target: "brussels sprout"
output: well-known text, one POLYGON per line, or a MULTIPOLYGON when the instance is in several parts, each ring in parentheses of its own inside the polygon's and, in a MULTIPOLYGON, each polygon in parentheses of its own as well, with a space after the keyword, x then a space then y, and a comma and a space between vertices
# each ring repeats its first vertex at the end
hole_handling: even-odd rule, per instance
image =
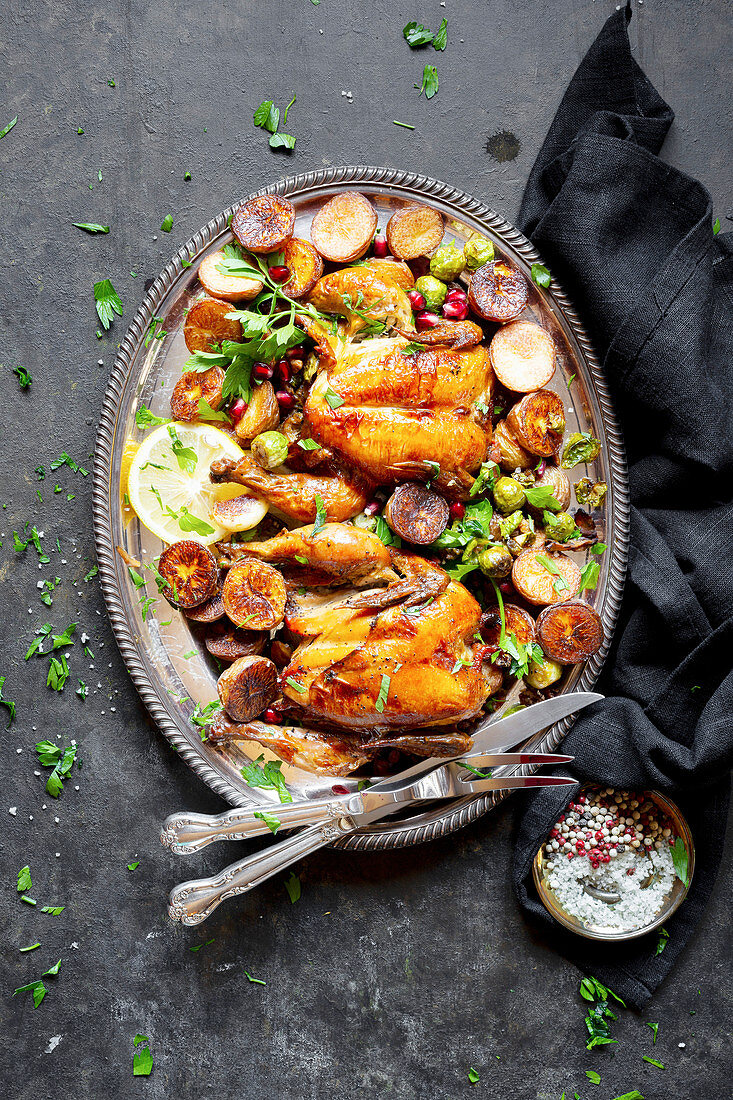
POLYGON ((280 466, 287 458, 289 447, 287 437, 278 431, 267 431, 256 436, 251 445, 251 452, 257 463, 264 469, 269 470, 280 466))
POLYGON ((609 488, 605 482, 597 482, 593 483, 590 478, 586 478, 581 479, 575 486, 575 494, 577 502, 582 505, 587 505, 591 508, 600 508, 604 502, 609 488))
POLYGON ((537 689, 543 689, 548 687, 559 680, 563 671, 562 666, 554 661, 545 658, 542 662, 531 662, 529 672, 524 678, 526 684, 531 687, 537 689))
POLYGON ((484 574, 492 578, 500 578, 506 576, 511 572, 513 565, 513 559, 510 553, 503 545, 489 546, 478 555, 478 563, 481 570, 484 574))
POLYGON ((496 483, 493 489, 494 501, 498 509, 503 513, 507 514, 522 508, 526 501, 526 495, 521 485, 511 477, 502 476, 496 483))
POLYGON ((521 511, 515 511, 500 521, 499 526, 502 538, 506 538, 517 531, 525 517, 521 511))
POLYGON ((463 271, 465 264, 464 254, 453 239, 449 244, 441 245, 433 255, 430 261, 430 274, 446 283, 454 279, 463 271))
POLYGON ((492 241, 485 237, 479 235, 472 238, 464 244, 464 251, 465 266, 472 271, 477 269, 485 264, 494 260, 494 246, 492 241))
POLYGON ((415 285, 415 289, 424 297, 426 305, 426 309, 434 311, 440 309, 447 293, 447 288, 445 284, 431 275, 427 275, 417 278, 415 285))
POLYGON ((571 538, 576 531, 576 526, 574 518, 568 512, 562 512, 554 513, 544 510, 543 517, 545 532, 548 537, 558 542, 564 542, 571 538))
POLYGON ((564 449, 560 465, 564 469, 570 469, 581 463, 587 463, 592 461, 600 454, 601 442, 587 432, 572 433, 564 449))
POLYGON ((377 525, 377 517, 373 515, 368 515, 364 512, 361 512, 354 517, 352 521, 353 525, 363 530, 375 532, 377 525))

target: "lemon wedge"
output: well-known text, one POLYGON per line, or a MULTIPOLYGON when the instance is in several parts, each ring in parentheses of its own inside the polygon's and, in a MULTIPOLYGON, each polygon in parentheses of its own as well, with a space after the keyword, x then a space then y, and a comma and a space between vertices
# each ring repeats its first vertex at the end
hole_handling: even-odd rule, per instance
MULTIPOLYGON (((245 454, 229 436, 209 424, 174 422, 156 428, 141 443, 130 464, 128 476, 128 496, 132 507, 140 520, 152 533, 168 543, 189 539, 208 545, 226 536, 229 532, 212 518, 212 510, 217 501, 249 493, 245 487, 229 483, 215 486, 209 479, 210 466, 215 459, 228 458, 238 460, 245 454)), ((261 514, 255 509, 249 517, 252 527, 267 513, 267 505, 259 501, 261 514)))

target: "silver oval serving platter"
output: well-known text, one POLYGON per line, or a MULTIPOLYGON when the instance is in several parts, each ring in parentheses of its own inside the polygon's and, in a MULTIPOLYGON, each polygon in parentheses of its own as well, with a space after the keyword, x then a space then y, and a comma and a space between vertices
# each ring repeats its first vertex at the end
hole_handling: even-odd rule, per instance
MULTIPOLYGON (((144 563, 151 563, 164 547, 124 505, 120 488, 130 449, 144 437, 135 424, 135 409, 143 403, 159 415, 169 416, 169 396, 188 356, 183 337, 185 310, 203 294, 196 273, 201 259, 231 239, 227 221, 234 207, 220 213, 183 246, 152 284, 119 349, 101 411, 94 468, 94 523, 100 579, 114 633, 131 677, 153 719, 184 760, 215 791, 232 805, 268 804, 268 792, 248 787, 241 775, 242 766, 262 753, 260 745, 239 744, 218 748, 204 741, 190 719, 195 707, 217 698, 215 669, 186 619, 158 596, 151 574, 146 590, 137 590, 118 548, 144 563), (167 333, 163 340, 150 337, 154 318, 167 333)), ((595 683, 608 651, 620 603, 627 556, 629 509, 622 441, 600 367, 570 303, 555 282, 545 291, 531 282, 531 264, 541 259, 527 238, 480 201, 448 185, 417 174, 390 169, 358 166, 329 169, 287 178, 256 194, 276 193, 289 197, 296 209, 296 235, 308 238, 311 219, 323 202, 340 190, 359 189, 376 205, 382 229, 395 208, 417 200, 431 204, 443 213, 447 237, 463 241, 477 231, 492 238, 498 252, 523 270, 532 288, 526 314, 550 331, 556 343, 559 367, 551 384, 564 399, 568 432, 589 431, 601 440, 603 449, 591 468, 575 467, 573 478, 589 475, 610 485, 606 503, 597 519, 600 537, 607 545, 596 590, 586 594, 601 615, 607 639, 598 654, 568 675, 563 690, 588 690, 595 683)), ((443 836, 473 821, 493 807, 503 796, 492 793, 445 804, 373 827, 339 843, 346 848, 368 850, 406 846, 443 836)), ((333 787, 355 789, 357 780, 324 778, 284 765, 283 773, 295 799, 331 795, 333 787)), ((568 719, 532 739, 532 748, 551 751, 571 725, 568 719)), ((516 691, 508 697, 505 707, 516 701, 516 691)), ((575 555, 581 565, 585 555, 575 555)))

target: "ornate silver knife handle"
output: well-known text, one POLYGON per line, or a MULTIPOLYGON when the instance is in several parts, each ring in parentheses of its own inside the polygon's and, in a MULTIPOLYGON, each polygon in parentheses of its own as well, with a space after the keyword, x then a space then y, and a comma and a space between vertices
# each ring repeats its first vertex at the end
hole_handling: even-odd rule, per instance
POLYGON ((348 815, 326 821, 297 833, 292 836, 253 855, 231 865, 218 875, 207 879, 192 880, 176 886, 169 895, 168 913, 172 920, 191 926, 201 923, 226 899, 249 891, 294 863, 355 829, 355 822, 348 815))
POLYGON ((362 808, 358 794, 339 797, 275 805, 267 804, 260 807, 241 807, 228 810, 216 816, 182 812, 170 815, 164 823, 160 837, 161 843, 175 854, 184 855, 197 852, 215 841, 245 839, 268 832, 269 827, 263 817, 253 816, 258 812, 277 819, 284 830, 313 824, 327 820, 337 820, 346 813, 360 812, 362 808))

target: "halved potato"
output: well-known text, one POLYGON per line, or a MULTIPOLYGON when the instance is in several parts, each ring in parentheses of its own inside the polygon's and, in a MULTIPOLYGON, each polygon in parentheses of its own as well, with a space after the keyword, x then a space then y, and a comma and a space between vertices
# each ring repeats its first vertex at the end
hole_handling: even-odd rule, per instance
POLYGON ((208 652, 220 661, 231 662, 248 655, 261 653, 267 640, 267 634, 234 627, 230 620, 226 619, 213 623, 208 629, 205 636, 205 645, 208 652))
POLYGON ((277 195, 262 195, 251 199, 238 208, 232 218, 231 226, 232 232, 244 249, 259 254, 269 253, 281 249, 293 234, 295 222, 295 207, 286 199, 277 195))
POLYGON ((282 575, 270 565, 251 558, 234 564, 228 571, 222 590, 222 597, 227 614, 236 625, 254 630, 271 630, 283 621, 287 593, 282 575))
POLYGON ((572 599, 544 608, 537 619, 537 633, 540 644, 547 657, 560 664, 565 665, 575 664, 590 657, 599 650, 604 640, 604 628, 599 615, 592 607, 583 601, 572 599))
POLYGON ((512 582, 518 593, 531 603, 537 605, 548 605, 571 599, 577 595, 580 588, 581 571, 576 563, 562 553, 540 552, 533 548, 522 552, 515 560, 512 572, 512 582))
MULTIPOLYGON (((529 613, 516 605, 505 603, 504 607, 506 635, 513 634, 519 645, 525 645, 535 641, 535 621, 529 613)), ((482 619, 481 634, 486 644, 499 646, 501 631, 501 617, 498 607, 491 609, 485 613, 482 619)))
POLYGON ((430 206, 414 203, 396 210, 387 223, 386 234, 388 245, 392 254, 401 260, 413 260, 430 254, 441 244, 444 228, 442 214, 430 206))
POLYGON ((310 242, 293 236, 285 245, 283 249, 283 265, 287 267, 290 273, 290 277, 286 283, 282 285, 283 292, 293 299, 298 299, 307 296, 323 273, 324 267, 322 258, 310 242))
POLYGON ((192 370, 183 373, 175 385, 170 400, 171 414, 174 419, 186 422, 191 422, 199 419, 199 400, 203 398, 213 410, 218 409, 222 399, 224 372, 220 367, 215 366, 204 372, 192 370))
POLYGON ((489 350, 491 363, 497 378, 507 389, 520 393, 527 393, 541 389, 549 382, 555 371, 555 346, 553 340, 545 330, 535 323, 522 321, 513 321, 501 327, 492 338, 489 350))
POLYGON ((366 197, 360 193, 348 191, 334 195, 314 216, 311 226, 311 240, 322 257, 334 263, 347 263, 357 259, 365 254, 375 234, 378 218, 376 210, 366 197))
POLYGON ((214 298, 233 303, 253 300, 263 288, 263 282, 251 278, 221 274, 217 267, 225 256, 222 249, 202 259, 198 272, 199 280, 208 294, 214 298))
POLYGON ((506 419, 507 425, 522 447, 533 454, 545 457, 551 457, 560 447, 566 423, 563 403, 560 397, 551 391, 540 390, 527 395, 511 409, 506 419))
POLYGON ((561 510, 566 510, 570 502, 571 494, 571 488, 569 479, 566 473, 560 468, 556 466, 547 466, 542 475, 536 482, 536 486, 545 486, 551 488, 554 496, 560 505, 561 510))
POLYGON ((263 656, 252 655, 238 658, 217 680, 217 690, 223 709, 235 721, 243 722, 252 720, 266 709, 278 694, 278 675, 275 663, 263 656))
POLYGON ((535 464, 535 457, 529 454, 520 444, 507 425, 505 420, 497 422, 494 428, 494 440, 498 444, 500 452, 499 464, 503 470, 512 471, 518 468, 527 469, 535 464))
POLYGON ((502 261, 492 261, 477 269, 471 276, 469 286, 469 304, 474 311, 487 320, 503 323, 513 320, 522 312, 527 303, 529 290, 527 281, 521 272, 502 261))
POLYGON ((218 571, 215 559, 207 548, 192 540, 180 540, 167 547, 162 553, 159 560, 158 570, 168 587, 162 592, 174 605, 183 609, 193 608, 207 600, 215 593, 217 587, 218 571))
POLYGON ((230 305, 226 302, 213 299, 203 299, 189 309, 184 324, 184 340, 189 351, 211 351, 214 346, 219 346, 223 340, 240 341, 242 334, 242 327, 239 321, 228 316, 231 311, 230 305))
POLYGON ((387 502, 384 511, 384 517, 390 528, 402 538, 416 545, 428 545, 444 532, 448 524, 449 516, 449 505, 444 498, 420 483, 410 482, 398 487, 387 502))

